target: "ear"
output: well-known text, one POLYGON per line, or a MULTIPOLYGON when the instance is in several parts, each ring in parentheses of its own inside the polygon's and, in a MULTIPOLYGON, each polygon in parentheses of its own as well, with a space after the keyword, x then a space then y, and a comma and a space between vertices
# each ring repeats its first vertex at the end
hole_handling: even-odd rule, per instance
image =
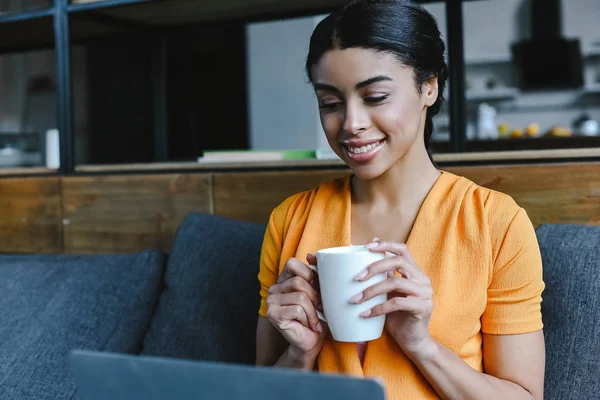
POLYGON ((422 89, 422 97, 424 101, 424 105, 428 107, 432 106, 436 102, 438 98, 438 85, 437 74, 423 84, 422 89))

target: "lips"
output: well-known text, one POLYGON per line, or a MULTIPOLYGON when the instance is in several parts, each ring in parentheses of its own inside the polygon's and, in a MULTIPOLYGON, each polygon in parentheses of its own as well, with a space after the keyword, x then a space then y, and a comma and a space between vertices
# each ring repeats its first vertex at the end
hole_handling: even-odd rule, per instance
POLYGON ((342 143, 344 149, 347 155, 351 160, 359 162, 367 162, 372 160, 378 153, 385 144, 385 139, 377 141, 370 140, 354 141, 350 142, 342 143))

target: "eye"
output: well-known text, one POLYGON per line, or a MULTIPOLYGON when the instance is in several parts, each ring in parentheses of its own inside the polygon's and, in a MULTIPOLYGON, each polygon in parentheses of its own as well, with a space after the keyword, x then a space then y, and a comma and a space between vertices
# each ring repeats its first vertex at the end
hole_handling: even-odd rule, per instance
POLYGON ((322 109, 326 110, 330 110, 334 109, 343 104, 342 102, 336 99, 324 99, 320 101, 319 102, 319 108, 322 109))
POLYGON ((375 96, 370 96, 365 98, 364 100, 366 103, 373 104, 379 103, 385 100, 390 96, 386 94, 387 95, 375 96))

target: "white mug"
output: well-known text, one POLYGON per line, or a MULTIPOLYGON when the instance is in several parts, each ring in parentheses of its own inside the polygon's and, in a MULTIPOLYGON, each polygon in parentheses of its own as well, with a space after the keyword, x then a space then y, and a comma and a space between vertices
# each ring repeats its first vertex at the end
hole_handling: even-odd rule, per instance
POLYGON ((317 272, 319 277, 322 304, 324 313, 318 312, 320 318, 327 323, 334 340, 341 342, 364 342, 377 339, 382 335, 385 322, 385 315, 368 318, 360 317, 361 313, 377 305, 387 301, 387 294, 382 294, 360 304, 351 304, 350 299, 369 287, 382 281, 386 278, 385 274, 379 274, 362 283, 353 279, 363 270, 373 263, 385 258, 385 254, 372 252, 363 246, 346 246, 320 250, 316 252, 317 266, 310 265, 310 268, 317 272))

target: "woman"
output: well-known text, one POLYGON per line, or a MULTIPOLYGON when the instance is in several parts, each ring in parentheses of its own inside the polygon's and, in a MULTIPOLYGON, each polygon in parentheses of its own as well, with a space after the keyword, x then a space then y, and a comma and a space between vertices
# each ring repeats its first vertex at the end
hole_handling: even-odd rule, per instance
POLYGON ((534 230, 525 212, 510 197, 475 185, 467 179, 437 170, 426 151, 432 134, 432 117, 439 111, 447 75, 443 44, 435 19, 419 5, 399 0, 357 0, 322 21, 312 35, 306 68, 318 98, 321 120, 329 144, 354 173, 350 177, 321 184, 318 188, 292 196, 273 211, 265 234, 259 275, 262 299, 257 330, 257 364, 383 378, 389 399, 443 398, 448 399, 542 399, 545 355, 540 306, 543 286, 540 254, 534 230), (396 255, 371 265, 355 279, 368 279, 374 274, 386 272, 389 278, 351 299, 357 303, 386 292, 389 301, 364 313, 364 319, 386 314, 386 330, 380 339, 367 343, 341 343, 334 341, 316 315, 320 299, 308 263, 316 263, 314 253, 321 248, 366 243, 375 252, 390 252, 396 255))

